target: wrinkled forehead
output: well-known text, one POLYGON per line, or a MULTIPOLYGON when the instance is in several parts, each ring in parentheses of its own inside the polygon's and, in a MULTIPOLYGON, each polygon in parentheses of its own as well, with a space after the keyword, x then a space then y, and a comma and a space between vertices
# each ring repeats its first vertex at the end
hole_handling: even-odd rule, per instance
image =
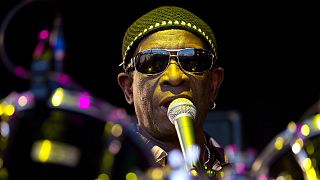
POLYGON ((164 30, 156 32, 144 38, 139 44, 135 52, 140 52, 144 50, 151 49, 174 49, 195 48, 205 48, 205 43, 201 38, 189 31, 177 29, 171 29, 167 30, 164 30))

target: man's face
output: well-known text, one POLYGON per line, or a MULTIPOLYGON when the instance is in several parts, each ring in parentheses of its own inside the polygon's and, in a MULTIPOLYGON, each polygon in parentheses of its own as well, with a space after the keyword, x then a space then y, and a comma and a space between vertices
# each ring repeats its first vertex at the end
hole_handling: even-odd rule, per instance
MULTIPOLYGON (((135 70, 128 78, 132 78, 131 85, 127 92, 125 90, 127 101, 134 104, 136 115, 138 119, 139 126, 143 128, 154 137, 160 140, 172 137, 176 139, 177 134, 174 126, 167 117, 167 109, 170 103, 175 99, 181 97, 191 100, 196 107, 195 131, 201 130, 209 108, 210 100, 214 100, 223 77, 223 70, 213 70, 202 73, 194 74, 183 70, 179 65, 173 56, 166 70, 159 74, 150 76, 139 72, 135 70)), ((196 48, 205 48, 204 42, 201 39, 190 32, 183 30, 164 30, 153 34, 141 41, 136 52, 139 52, 150 49, 173 49, 196 48)))

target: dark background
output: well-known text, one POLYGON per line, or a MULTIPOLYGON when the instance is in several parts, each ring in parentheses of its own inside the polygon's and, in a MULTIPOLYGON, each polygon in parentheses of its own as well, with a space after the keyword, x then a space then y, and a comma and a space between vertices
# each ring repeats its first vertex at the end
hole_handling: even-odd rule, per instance
MULTIPOLYGON (((251 147, 261 150, 279 133, 284 130, 290 121, 299 122, 302 115, 320 98, 319 71, 319 37, 319 12, 315 3, 311 4, 303 1, 283 3, 268 1, 253 2, 245 1, 238 2, 224 1, 175 1, 149 0, 127 1, 101 1, 94 0, 82 2, 66 2, 57 0, 53 2, 41 1, 30 3, 22 9, 14 16, 7 29, 5 38, 5 46, 9 57, 13 64, 29 68, 32 60, 32 53, 37 42, 37 33, 44 29, 50 29, 54 15, 54 7, 60 9, 64 22, 64 32, 66 43, 65 73, 69 74, 77 82, 98 98, 124 108, 131 114, 133 110, 131 106, 127 105, 120 88, 117 84, 116 77, 121 70, 118 65, 121 61, 121 42, 126 29, 134 20, 158 5, 180 5, 192 11, 212 26, 217 38, 220 63, 225 69, 225 78, 217 101, 217 110, 227 111, 234 110, 239 112, 242 120, 243 142, 245 148, 251 147)), ((22 92, 29 89, 29 81, 15 76, 0 63, 0 100, 13 91, 22 92)), ((0 22, 2 22, 9 11, 21 1, 13 0, 6 0, 0 2, 0 22)))

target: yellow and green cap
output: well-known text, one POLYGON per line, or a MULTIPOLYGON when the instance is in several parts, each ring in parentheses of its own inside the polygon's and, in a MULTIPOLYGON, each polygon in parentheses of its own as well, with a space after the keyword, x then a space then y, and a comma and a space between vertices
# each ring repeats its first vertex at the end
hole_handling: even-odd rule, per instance
POLYGON ((212 30, 209 25, 200 18, 191 12, 183 8, 174 6, 161 6, 145 14, 135 21, 127 30, 123 39, 122 46, 122 63, 118 66, 123 66, 124 70, 134 52, 136 47, 143 38, 155 32, 167 29, 181 29, 189 31, 197 35, 205 41, 208 45, 209 50, 213 52, 216 56, 216 39, 214 34, 212 30))

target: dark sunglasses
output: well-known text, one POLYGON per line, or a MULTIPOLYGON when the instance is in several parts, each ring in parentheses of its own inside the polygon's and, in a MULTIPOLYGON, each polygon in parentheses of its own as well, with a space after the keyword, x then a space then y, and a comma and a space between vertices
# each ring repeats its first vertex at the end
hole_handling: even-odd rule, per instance
POLYGON ((138 53, 132 58, 131 57, 131 62, 128 66, 127 72, 134 69, 141 73, 149 75, 155 75, 161 73, 166 70, 170 63, 171 57, 176 57, 176 60, 181 68, 185 71, 193 73, 202 73, 211 69, 215 65, 216 61, 216 57, 213 53, 208 50, 204 49, 190 48, 183 49, 174 49, 176 50, 168 49, 151 49, 142 51, 138 53))

